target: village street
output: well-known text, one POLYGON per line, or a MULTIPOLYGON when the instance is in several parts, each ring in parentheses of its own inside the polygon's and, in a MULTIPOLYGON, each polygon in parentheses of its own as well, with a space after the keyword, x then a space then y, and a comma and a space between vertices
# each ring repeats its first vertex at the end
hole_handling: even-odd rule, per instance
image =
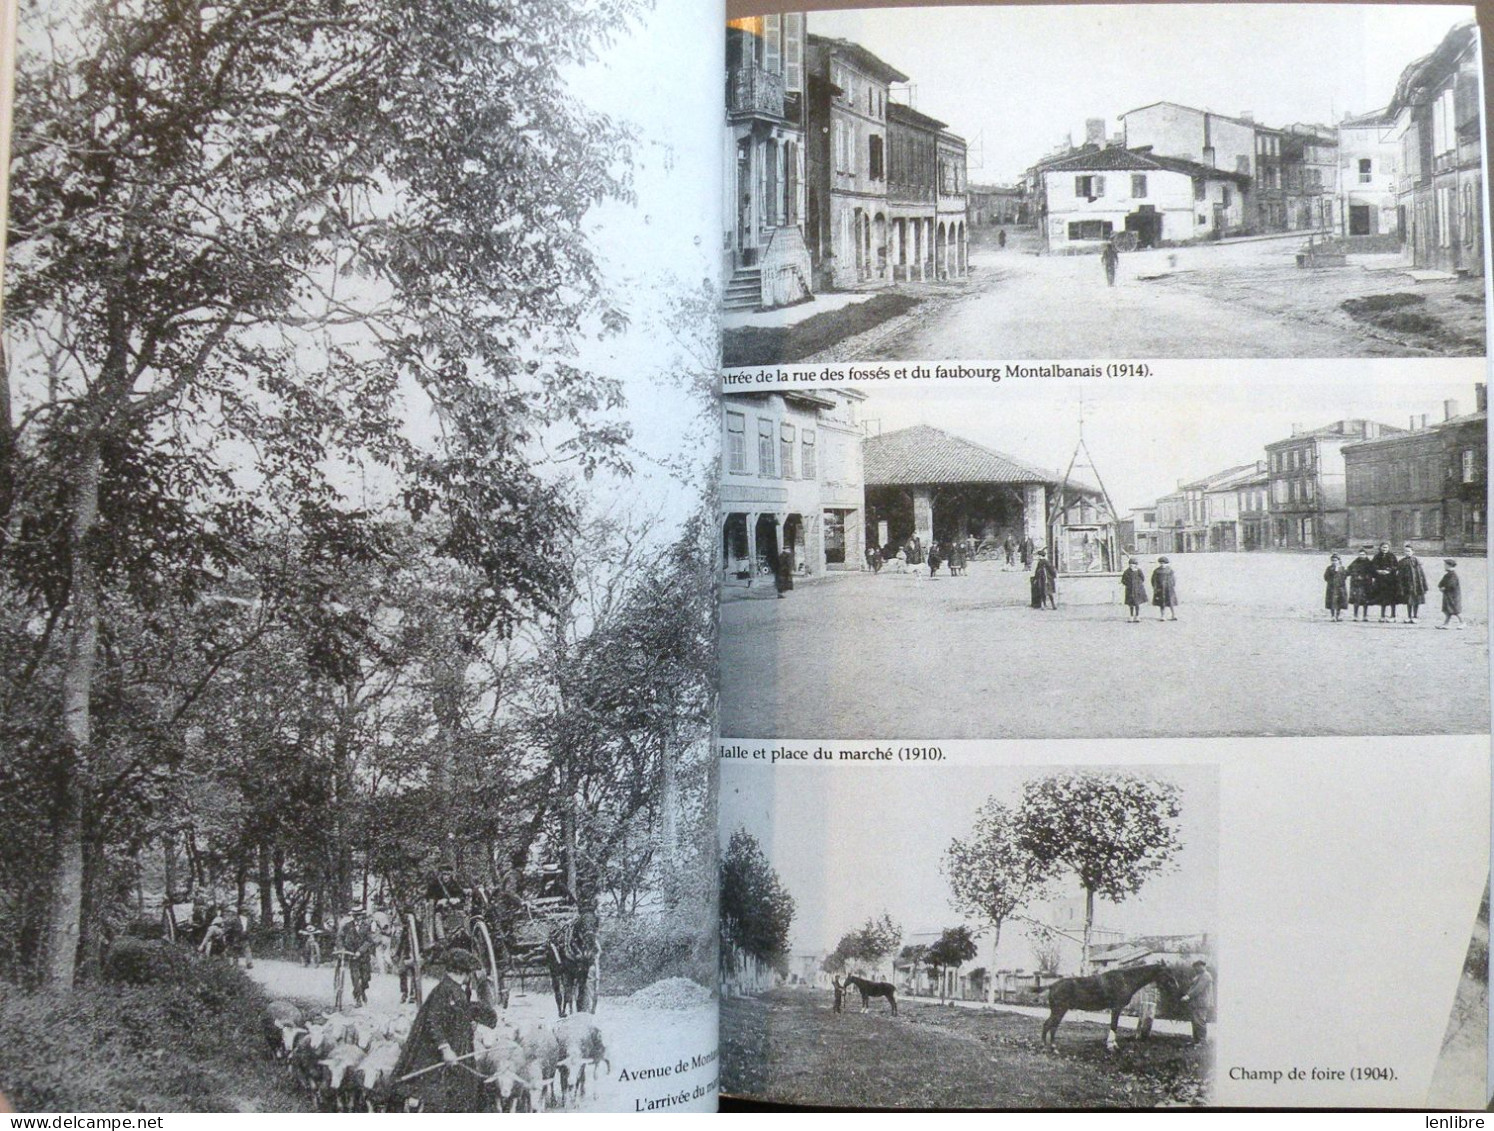
POLYGON ((1294 255, 1307 240, 1306 232, 1277 238, 1124 253, 1120 258, 1117 284, 1107 287, 1098 255, 1036 255, 1032 231, 1013 228, 1006 249, 997 249, 987 228, 972 233, 970 290, 955 298, 935 298, 857 351, 856 360, 962 360, 1420 356, 1481 353, 1483 308, 1480 280, 1415 282, 1401 270, 1399 255, 1352 255, 1346 268, 1298 269, 1294 255), (1339 307, 1342 301, 1392 293, 1417 295, 1416 311, 1435 320, 1435 328, 1418 334, 1391 331, 1357 321, 1339 307))
POLYGON ((803 584, 778 601, 770 584, 727 589, 721 611, 721 735, 732 738, 1057 738, 1481 733, 1489 726, 1485 560, 1460 561, 1466 631, 1439 631, 1441 558, 1423 558, 1433 589, 1417 625, 1368 623, 1331 622, 1322 608, 1325 552, 1174 555, 1180 602, 1177 622, 1160 623, 1150 607, 1139 624, 1128 624, 1117 578, 1060 579, 1057 612, 1029 608, 1028 574, 988 561, 973 562, 964 577, 852 573, 803 584))

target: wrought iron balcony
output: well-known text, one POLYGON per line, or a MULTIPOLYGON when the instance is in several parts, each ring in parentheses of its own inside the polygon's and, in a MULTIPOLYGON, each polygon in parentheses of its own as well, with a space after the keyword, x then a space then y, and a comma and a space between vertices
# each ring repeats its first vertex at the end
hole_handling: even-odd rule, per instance
POLYGON ((727 82, 728 110, 733 113, 756 113, 769 115, 780 118, 784 117, 785 101, 784 79, 780 76, 751 64, 729 72, 727 82))

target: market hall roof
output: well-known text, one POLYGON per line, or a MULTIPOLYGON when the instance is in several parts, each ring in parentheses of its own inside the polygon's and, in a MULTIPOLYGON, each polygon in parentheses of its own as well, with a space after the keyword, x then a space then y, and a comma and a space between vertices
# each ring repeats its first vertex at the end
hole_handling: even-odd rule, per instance
POLYGON ((1051 473, 1039 470, 1010 456, 931 426, 917 425, 868 438, 863 446, 864 481, 868 486, 929 484, 1036 483, 1055 485, 1060 481, 1051 473))

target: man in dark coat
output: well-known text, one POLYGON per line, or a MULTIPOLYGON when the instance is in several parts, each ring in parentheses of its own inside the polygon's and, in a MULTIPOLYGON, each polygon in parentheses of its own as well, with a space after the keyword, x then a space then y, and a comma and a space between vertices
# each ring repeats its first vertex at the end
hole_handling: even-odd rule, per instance
POLYGON ((1009 533, 1003 543, 1004 560, 1006 569, 1015 566, 1016 542, 1009 533))
POLYGON ((1349 589, 1348 594, 1354 620, 1367 619, 1374 579, 1369 547, 1364 547, 1347 567, 1349 589))
POLYGON ((1107 241, 1101 253, 1101 259, 1108 286, 1114 286, 1118 267, 1118 253, 1113 241, 1107 241))
POLYGON ((1397 577, 1400 596, 1407 606, 1409 623, 1415 623, 1428 590, 1428 586, 1424 570, 1412 546, 1408 544, 1404 548, 1404 555, 1397 564, 1397 577))
POLYGON ((793 590, 794 564, 794 556, 791 549, 785 548, 777 555, 775 567, 775 584, 778 598, 783 598, 786 592, 793 590))
POLYGON ((1442 610, 1445 616, 1444 624, 1436 627, 1446 629, 1455 616, 1458 620, 1458 630, 1463 628, 1461 613, 1461 592, 1460 579, 1456 571, 1456 560, 1448 559, 1444 561, 1445 573, 1438 586, 1442 594, 1442 610))
POLYGON ((1159 619, 1167 619, 1167 614, 1170 609, 1172 614, 1170 619, 1177 621, 1176 608, 1178 603, 1175 576, 1168 557, 1164 556, 1158 559, 1159 563, 1152 573, 1151 582, 1153 592, 1152 602, 1159 610, 1159 619))
POLYGON ((368 988, 371 981, 373 955, 378 945, 369 924, 366 908, 360 906, 353 909, 350 920, 341 927, 338 936, 338 947, 348 953, 348 967, 355 1006, 366 1005, 368 988))
POLYGON ((1054 566, 1047 560, 1046 552, 1039 549, 1031 583, 1032 593, 1032 607, 1040 609, 1056 609, 1057 572, 1054 566))
POLYGON ((473 1024, 495 1025, 498 1017, 491 1007, 471 1001, 471 985, 481 965, 470 950, 451 946, 443 956, 444 973, 438 984, 430 991, 415 1018, 394 1073, 393 1096, 403 1109, 433 1112, 475 1112, 482 1109, 483 1077, 472 1065, 471 1057, 474 1049, 473 1024))
POLYGON ((1397 573, 1397 560, 1388 542, 1382 542, 1371 563, 1373 574, 1370 603, 1380 606, 1380 621, 1396 620, 1396 609, 1400 601, 1397 573), (1390 612, 1388 619, 1386 613, 1387 607, 1390 612))
POLYGON ((1024 537, 1020 545, 1020 558, 1022 566, 1024 570, 1030 568, 1033 560, 1034 552, 1034 545, 1031 537, 1024 537))

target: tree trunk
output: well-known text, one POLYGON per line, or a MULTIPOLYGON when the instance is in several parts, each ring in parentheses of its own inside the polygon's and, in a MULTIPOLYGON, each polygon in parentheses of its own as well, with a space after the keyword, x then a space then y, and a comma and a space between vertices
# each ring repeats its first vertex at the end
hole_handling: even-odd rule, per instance
POLYGON ((1094 914, 1094 893, 1092 889, 1086 888, 1085 893, 1085 918, 1082 945, 1080 976, 1088 976, 1091 972, 1090 962, 1091 946, 1091 938, 1094 914))
POLYGON ((81 980, 97 979, 102 963, 104 914, 106 898, 106 869, 105 846, 95 830, 88 830, 84 839, 83 900, 80 918, 77 977, 81 980))
POLYGON ((79 450, 69 535, 71 582, 68 598, 70 618, 61 691, 62 730, 55 787, 50 869, 50 902, 43 946, 42 978, 47 982, 67 989, 73 985, 80 935, 83 898, 86 783, 91 752, 91 697, 96 661, 99 629, 100 585, 90 557, 92 536, 97 526, 101 461, 97 438, 88 438, 79 450))
MULTIPOLYGON (((274 905, 272 897, 270 870, 270 853, 268 844, 261 842, 257 849, 257 883, 259 898, 261 927, 267 931, 274 927, 274 905)), ((288 919, 285 926, 289 926, 288 919)))
POLYGON ((168 904, 175 902, 179 893, 176 862, 175 841, 175 835, 171 829, 167 828, 162 835, 166 900, 168 904))
POLYGON ((1001 923, 994 923, 991 947, 991 955, 988 965, 985 992, 985 999, 987 1004, 994 1004, 995 998, 997 959, 1001 929, 1001 923))

